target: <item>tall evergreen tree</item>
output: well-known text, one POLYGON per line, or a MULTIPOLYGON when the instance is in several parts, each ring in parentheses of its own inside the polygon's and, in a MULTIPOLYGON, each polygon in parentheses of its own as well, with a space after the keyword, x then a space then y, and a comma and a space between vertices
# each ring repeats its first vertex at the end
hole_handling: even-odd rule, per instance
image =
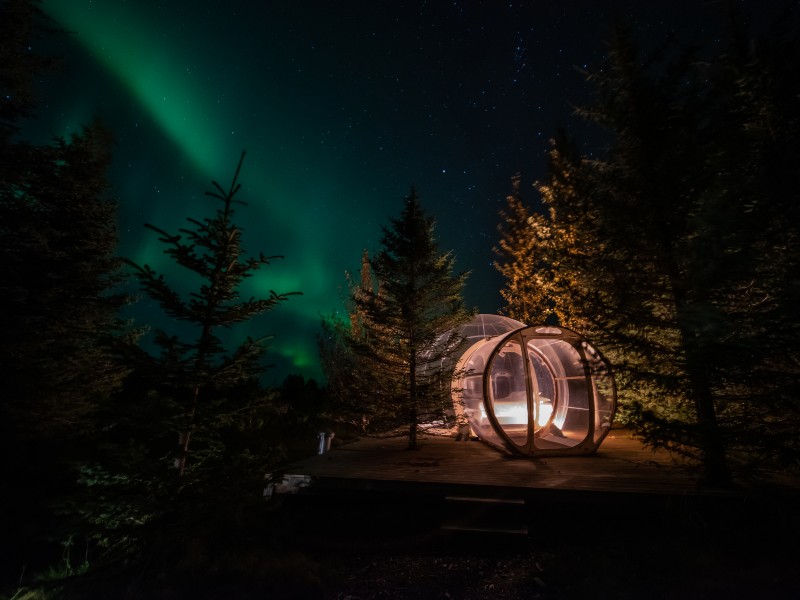
POLYGON ((366 345, 369 333, 367 317, 364 312, 363 306, 379 295, 377 285, 374 281, 368 251, 363 251, 358 280, 354 279, 350 272, 346 272, 347 286, 344 317, 335 314, 324 317, 321 321, 321 332, 318 336, 318 347, 321 364, 327 380, 328 393, 333 403, 333 412, 337 420, 362 432, 368 432, 378 425, 381 418, 373 401, 374 391, 369 378, 364 377, 367 359, 359 356, 354 349, 366 345))
POLYGON ((520 187, 521 183, 519 173, 512 180, 512 193, 506 197, 506 208, 500 211, 501 223, 497 226, 500 237, 498 245, 493 249, 498 258, 493 264, 506 281, 500 292, 506 303, 501 312, 509 317, 528 324, 544 323, 554 316, 556 305, 553 287, 555 272, 544 259, 549 236, 548 224, 542 215, 529 210, 522 200, 520 187))
MULTIPOLYGON (((750 420, 752 416, 797 424, 797 404, 791 401, 797 354, 783 333, 797 331, 796 307, 791 301, 797 253, 793 221, 778 218, 797 210, 784 202, 796 147, 785 142, 797 137, 797 120, 785 101, 797 92, 781 59, 747 51, 737 59, 734 51, 708 62, 696 61, 695 49, 674 50, 669 43, 643 60, 628 35, 621 31, 610 46, 608 66, 589 78, 597 92, 595 102, 579 114, 608 129, 612 142, 606 157, 592 159, 576 156, 562 139, 553 146, 550 178, 539 187, 548 215, 547 261, 556 273, 557 311, 563 324, 584 332, 600 345, 616 365, 622 401, 632 422, 650 443, 690 454, 697 448, 710 480, 726 482, 731 458, 777 455, 776 439, 785 440, 790 429, 777 423, 770 433, 750 420), (779 114, 786 119, 787 131, 776 135, 765 123, 779 114), (765 119, 776 106, 782 108, 765 119)), ((782 48, 796 61, 796 43, 786 41, 782 48)))
POLYGON ((121 384, 126 371, 115 358, 114 345, 121 328, 117 313, 127 299, 117 292, 121 263, 117 257, 116 202, 110 195, 106 175, 111 159, 112 140, 108 131, 96 120, 68 139, 57 138, 43 142, 22 136, 25 127, 37 114, 36 83, 57 60, 37 53, 38 43, 54 29, 35 0, 1 0, 0 9, 0 258, 0 362, 3 366, 3 392, 0 401, 0 439, 6 466, 1 486, 9 526, 4 532, 2 564, 18 579, 21 566, 28 564, 31 572, 60 556, 63 520, 56 509, 74 489, 75 472, 85 445, 91 445, 97 432, 94 416, 121 384))
POLYGON ((19 127, 34 114, 35 104, 31 95, 32 81, 50 61, 31 54, 32 39, 48 25, 35 2, 3 2, 0 13, 3 60, 0 64, 0 249, 0 303, 0 359, 5 367, 4 400, 2 407, 4 438, 23 436, 31 439, 56 438, 86 430, 85 414, 120 383, 122 372, 111 357, 109 341, 118 326, 117 312, 126 299, 112 291, 120 279, 120 261, 116 257, 116 201, 109 197, 106 173, 111 160, 111 135, 96 121, 68 140, 58 138, 43 146, 18 138, 19 127))
POLYGON ((390 226, 384 227, 380 250, 370 262, 372 273, 380 283, 379 287, 363 286, 352 299, 362 321, 360 338, 355 341, 364 376, 368 376, 373 387, 373 403, 378 410, 392 415, 398 423, 406 423, 409 448, 416 448, 418 424, 423 421, 435 417, 443 418, 450 401, 450 374, 440 368, 454 348, 450 345, 436 345, 441 334, 466 322, 472 314, 463 305, 463 289, 468 273, 454 274, 454 259, 450 253, 440 253, 435 238, 435 223, 424 211, 413 187, 399 217, 390 219, 390 226))
POLYGON ((697 154, 696 131, 686 117, 697 108, 684 105, 681 87, 692 80, 688 60, 682 57, 654 76, 644 65, 626 34, 616 36, 611 46, 608 69, 592 78, 598 92, 595 104, 582 115, 611 129, 615 139, 606 159, 576 162, 564 159, 555 148, 552 161, 557 181, 575 180, 575 185, 542 189, 556 216, 567 216, 578 235, 561 249, 566 262, 579 255, 586 263, 570 288, 586 326, 585 330, 615 361, 624 381, 623 399, 649 407, 651 417, 668 418, 685 433, 691 422, 694 440, 702 449, 709 477, 720 482, 727 479, 727 468, 714 405, 711 400, 701 336, 690 314, 703 310, 704 300, 690 289, 694 265, 688 256, 690 240, 710 234, 692 227, 691 216, 699 197, 691 192, 702 179, 702 162, 697 154), (576 243, 584 246, 585 252, 576 254, 576 243))
POLYGON ((264 256, 246 257, 242 245, 242 229, 234 223, 234 205, 245 205, 234 198, 241 188, 238 180, 244 156, 243 152, 230 186, 227 191, 214 181, 215 190, 206 194, 220 203, 215 215, 201 219, 187 218, 190 226, 173 235, 152 225, 146 226, 160 235, 160 241, 166 245, 165 253, 178 265, 199 278, 202 283, 197 290, 184 299, 168 281, 149 266, 131 263, 145 293, 158 302, 166 314, 195 328, 196 338, 190 342, 160 330, 156 332, 155 342, 162 351, 158 358, 142 352, 138 353, 139 364, 145 369, 149 369, 172 389, 180 414, 176 416, 178 442, 174 459, 179 477, 186 475, 191 441, 196 432, 207 433, 224 424, 225 409, 215 404, 216 393, 260 374, 264 368, 260 361, 263 352, 261 342, 266 338, 254 339, 249 337, 232 351, 227 352, 219 331, 248 321, 257 315, 272 309, 297 292, 279 294, 271 290, 266 298, 239 299, 239 289, 243 281, 259 268, 282 256, 264 256))

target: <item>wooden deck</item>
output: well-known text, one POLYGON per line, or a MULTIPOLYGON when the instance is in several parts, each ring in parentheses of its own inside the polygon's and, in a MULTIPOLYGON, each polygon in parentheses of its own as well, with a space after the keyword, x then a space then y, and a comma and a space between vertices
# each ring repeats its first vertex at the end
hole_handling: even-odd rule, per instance
POLYGON ((476 440, 456 442, 453 437, 424 435, 420 438, 419 450, 406 450, 406 440, 402 438, 366 439, 336 447, 327 453, 292 464, 273 476, 265 494, 400 493, 489 498, 510 498, 528 501, 591 495, 613 499, 624 497, 631 499, 648 497, 730 497, 736 493, 703 486, 699 481, 699 471, 677 466, 666 453, 649 450, 623 430, 614 429, 594 455, 538 458, 516 457, 476 440))

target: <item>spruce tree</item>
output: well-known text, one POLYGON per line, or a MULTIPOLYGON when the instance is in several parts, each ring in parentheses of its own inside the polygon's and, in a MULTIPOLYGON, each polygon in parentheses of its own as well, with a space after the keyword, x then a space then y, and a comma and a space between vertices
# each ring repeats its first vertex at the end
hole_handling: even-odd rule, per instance
POLYGON ((146 226, 158 234, 168 256, 179 266, 199 278, 201 284, 185 298, 164 277, 149 266, 130 262, 144 292, 158 303, 167 315, 194 328, 195 338, 187 341, 158 329, 154 340, 161 352, 159 357, 152 357, 143 351, 137 352, 138 365, 171 388, 179 414, 175 415, 178 440, 174 460, 179 478, 186 474, 192 439, 197 433, 206 434, 225 424, 226 409, 215 403, 219 393, 260 374, 264 368, 260 361, 263 351, 261 343, 265 338, 254 339, 249 337, 232 351, 227 350, 220 336, 221 331, 249 321, 257 315, 271 310, 297 292, 280 293, 270 290, 266 298, 240 299, 239 292, 240 285, 257 270, 282 256, 247 256, 242 247, 242 230, 234 221, 234 206, 245 204, 235 198, 241 187, 238 180, 244 157, 243 152, 229 188, 225 190, 217 182, 212 182, 215 190, 205 194, 219 203, 214 216, 201 219, 186 218, 190 226, 173 235, 152 225, 146 226))
POLYGON ((493 249, 498 258, 493 264, 506 281, 500 292, 506 304, 501 311, 504 315, 524 323, 532 324, 545 323, 556 315, 555 272, 545 260, 550 233, 547 221, 541 214, 531 211, 522 201, 520 187, 521 183, 519 173, 512 180, 512 193, 506 197, 506 208, 500 211, 501 221, 497 228, 501 239, 493 249))
POLYGON ((369 379, 363 375, 369 369, 368 358, 360 356, 354 349, 367 345, 369 332, 363 306, 371 303, 370 298, 377 297, 378 289, 373 279, 368 250, 363 250, 358 280, 349 272, 345 273, 347 281, 347 294, 344 300, 345 315, 333 314, 321 319, 321 331, 317 339, 321 365, 327 381, 327 390, 333 404, 332 411, 337 421, 364 433, 380 427, 381 418, 377 406, 373 401, 374 391, 369 379))
POLYGON ((440 367, 454 350, 452 345, 436 345, 439 336, 469 320, 471 313, 464 307, 462 294, 468 273, 454 274, 454 259, 450 253, 440 253, 435 237, 435 223, 423 210, 413 186, 399 217, 390 219, 390 225, 383 228, 381 248, 370 262, 371 270, 380 285, 360 287, 352 299, 361 320, 359 338, 354 340, 362 377, 366 378, 372 390, 371 403, 378 413, 391 416, 396 425, 404 423, 407 431, 409 448, 416 448, 418 425, 433 418, 444 418, 450 403, 450 373, 440 367))
POLYGON ((106 173, 111 162, 112 136, 98 120, 90 124, 69 139, 57 138, 46 144, 34 143, 19 136, 22 126, 36 114, 34 82, 55 60, 37 55, 31 49, 51 26, 36 2, 19 0, 0 4, 0 134, 0 304, 0 359, 4 366, 4 400, 0 408, 4 440, 58 440, 91 430, 87 415, 120 384, 124 371, 113 359, 112 343, 121 328, 116 314, 127 299, 115 289, 120 280, 121 261, 117 257, 116 200, 110 196, 106 173))
MULTIPOLYGON (((800 333, 800 213, 793 182, 799 157, 800 123, 796 108, 800 85, 795 74, 800 66, 797 14, 780 14, 768 28, 756 36, 735 20, 732 41, 714 66, 713 92, 718 114, 726 115, 718 135, 727 141, 728 152, 716 152, 711 159, 718 181, 715 187, 717 200, 702 218, 736 228, 733 249, 724 248, 740 272, 735 288, 722 299, 730 307, 726 314, 737 335, 728 335, 715 351, 732 367, 717 376, 722 419, 733 432, 728 438, 732 454, 749 462, 800 466, 800 445, 797 434, 800 425, 800 354, 794 341, 800 333), (730 205, 741 207, 742 221, 731 223, 730 205)), ((702 249, 705 254, 719 250, 719 242, 702 249)))
POLYGON ((1 314, 3 336, 0 352, 6 370, 3 426, 13 428, 19 435, 56 437, 85 432, 91 427, 85 417, 121 383, 123 370, 113 357, 112 340, 120 325, 117 315, 126 298, 113 290, 120 279, 120 261, 116 256, 116 203, 108 197, 105 173, 110 160, 108 133, 96 122, 68 141, 56 140, 52 146, 31 146, 21 142, 19 150, 28 153, 28 171, 14 182, 5 181, 0 192, 0 245, 4 259, 0 268, 0 286, 4 307, 1 314))
MULTIPOLYGON (((552 185, 540 188, 563 237, 556 259, 571 275, 567 289, 577 310, 573 318, 584 326, 580 330, 601 346, 614 363, 621 380, 621 400, 629 406, 647 406, 650 418, 670 420, 681 432, 672 439, 685 439, 689 431, 694 444, 701 449, 709 477, 720 482, 727 480, 727 468, 715 409, 705 375, 703 340, 691 316, 707 306, 704 299, 689 286, 695 264, 689 259, 691 241, 710 234, 693 228, 691 217, 699 197, 691 192, 702 179, 702 162, 697 155, 696 132, 687 118, 693 109, 679 102, 687 79, 691 81, 687 59, 681 56, 655 76, 642 65, 654 63, 641 59, 624 31, 613 39, 607 68, 590 79, 597 89, 595 104, 581 112, 585 118, 609 128, 614 137, 606 158, 571 160, 557 146, 551 155, 552 185)), ((663 445, 668 438, 655 436, 648 441, 663 445)))
POLYGON ((796 152, 797 116, 788 108, 798 88, 786 69, 786 56, 797 57, 797 43, 780 36, 766 36, 784 52, 766 53, 756 44, 740 46, 708 61, 699 61, 693 48, 675 48, 669 41, 650 56, 641 57, 628 34, 620 31, 610 47, 608 64, 588 79, 596 91, 595 101, 579 114, 606 129, 612 142, 607 153, 598 157, 578 156, 560 139, 551 150, 549 179, 539 186, 547 213, 550 244, 546 246, 547 262, 556 274, 555 302, 561 323, 584 333, 600 346, 615 366, 623 408, 630 422, 647 442, 702 459, 708 479, 722 484, 729 479, 730 460, 755 462, 769 456, 796 456, 796 444, 786 444, 797 425, 796 380, 797 352, 788 340, 797 331, 796 291, 797 239, 795 220, 785 218, 798 210, 785 194, 796 152), (779 115, 786 128, 770 129, 769 123, 779 115))
POLYGON ((39 42, 54 29, 35 0, 4 0, 0 2, 0 258, 0 362, 3 366, 3 390, 0 402, 0 436, 5 462, 3 489, 8 526, 4 534, 2 565, 12 573, 0 572, 0 580, 10 574, 16 583, 27 564, 30 577, 45 564, 54 564, 64 551, 59 542, 80 531, 82 524, 59 512, 75 489, 76 471, 86 452, 91 452, 99 429, 95 416, 120 386, 127 370, 118 363, 114 348, 122 328, 117 313, 127 299, 118 292, 121 262, 117 257, 116 199, 111 196, 106 177, 111 160, 112 140, 109 131, 96 120, 67 139, 37 140, 22 135, 28 122, 36 117, 39 101, 33 90, 56 60, 38 53, 39 42))
MULTIPOLYGON (((0 87, 3 94, 0 98, 0 146, 5 150, 20 130, 23 124, 35 115, 38 102, 35 91, 36 77, 51 69, 57 61, 54 56, 38 54, 34 49, 37 43, 53 30, 53 24, 42 10, 40 0, 3 0, 0 4, 0 87)), ((0 165, 4 177, 16 171, 11 166, 14 155, 3 153, 0 165)))

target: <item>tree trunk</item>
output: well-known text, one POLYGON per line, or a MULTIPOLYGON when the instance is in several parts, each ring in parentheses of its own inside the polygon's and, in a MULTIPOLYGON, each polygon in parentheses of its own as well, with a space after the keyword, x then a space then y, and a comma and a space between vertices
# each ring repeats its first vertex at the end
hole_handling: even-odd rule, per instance
POLYGON ((680 345, 686 361, 686 369, 690 386, 689 397, 694 404, 697 420, 700 447, 703 454, 703 466, 708 483, 722 487, 730 485, 731 475, 727 462, 724 442, 719 428, 711 385, 707 373, 708 367, 703 354, 702 335, 693 328, 690 316, 691 301, 675 257, 675 253, 670 240, 678 236, 671 236, 667 227, 663 227, 661 238, 662 250, 666 258, 667 270, 675 304, 675 312, 681 340, 680 345))
POLYGON ((703 465, 706 479, 710 484, 718 486, 729 486, 731 479, 731 474, 727 463, 725 446, 718 423, 711 386, 701 351, 698 347, 697 333, 687 326, 688 319, 685 314, 687 307, 683 294, 676 294, 676 304, 678 324, 680 329, 682 349, 686 360, 686 367, 690 388, 689 396, 694 405, 697 418, 699 444, 703 454, 703 465))
POLYGON ((186 423, 183 430, 178 433, 178 455, 174 462, 177 472, 177 476, 180 480, 184 474, 188 456, 188 449, 193 431, 194 419, 200 388, 196 386, 192 392, 192 397, 191 408, 185 415, 186 419, 186 423))
POLYGON ((417 450, 417 425, 418 421, 416 372, 417 368, 416 355, 417 348, 413 330, 410 336, 411 355, 409 361, 410 368, 409 389, 409 398, 410 402, 409 413, 409 433, 408 450, 417 450))
POLYGON ((408 446, 408 450, 415 450, 418 448, 417 443, 417 415, 416 410, 413 410, 409 421, 408 446))
POLYGON ((703 452, 704 471, 707 482, 713 485, 724 487, 729 486, 731 482, 731 475, 726 458, 725 446, 719 426, 708 379, 698 362, 692 357, 690 352, 687 358, 689 376, 692 386, 692 399, 696 409, 700 445, 703 452))

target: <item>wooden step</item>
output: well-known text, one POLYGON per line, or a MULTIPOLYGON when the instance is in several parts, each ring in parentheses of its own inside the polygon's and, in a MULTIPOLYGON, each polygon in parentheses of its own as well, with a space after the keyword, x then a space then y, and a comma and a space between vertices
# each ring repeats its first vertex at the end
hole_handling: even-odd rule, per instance
POLYGON ((484 533, 523 536, 528 535, 527 513, 525 503, 523 499, 455 496, 446 496, 444 506, 445 514, 441 529, 449 531, 484 533))

